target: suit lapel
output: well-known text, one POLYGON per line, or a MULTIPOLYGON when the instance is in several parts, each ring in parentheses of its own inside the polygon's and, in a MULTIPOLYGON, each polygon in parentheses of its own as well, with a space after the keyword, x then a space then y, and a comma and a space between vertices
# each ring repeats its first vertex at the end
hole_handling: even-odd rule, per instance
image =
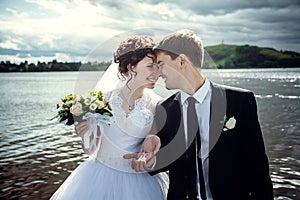
MULTIPOLYGON (((209 138, 209 152, 213 149, 217 142, 220 137, 223 128, 223 124, 219 122, 223 120, 227 108, 226 95, 225 89, 221 86, 217 84, 213 83, 211 83, 212 93, 211 97, 210 112, 209 138)), ((167 116, 175 123, 180 123, 178 130, 175 135, 171 136, 173 137, 177 135, 182 132, 184 133, 184 127, 182 115, 182 108, 181 101, 180 92, 177 92, 174 97, 174 99, 172 109, 175 109, 175 115, 171 116, 167 116)))
POLYGON ((185 140, 183 140, 182 136, 184 136, 184 124, 183 120, 182 111, 181 97, 180 92, 177 92, 174 99, 174 104, 172 107, 173 110, 174 108, 174 112, 172 116, 168 116, 170 117, 172 123, 169 123, 169 125, 174 126, 174 122, 175 124, 179 124, 178 129, 174 132, 172 133, 175 135, 172 135, 173 139, 176 139, 173 141, 178 141, 176 142, 179 146, 179 144, 184 143, 185 145, 185 140))
POLYGON ((209 152, 213 149, 217 142, 220 137, 223 128, 223 124, 219 122, 223 120, 225 113, 226 115, 226 110, 227 106, 225 89, 218 85, 213 83, 211 83, 212 92, 211 99, 210 117, 209 136, 209 152))
MULTIPOLYGON (((212 92, 211 99, 210 114, 209 137, 209 152, 213 149, 221 135, 222 130, 224 125, 220 123, 226 113, 227 106, 225 89, 221 86, 215 83, 211 83, 212 92)), ((171 105, 169 109, 172 109, 172 114, 168 113, 168 120, 167 124, 168 124, 165 130, 166 131, 170 130, 176 124, 180 123, 176 131, 171 131, 168 133, 170 137, 168 142, 173 142, 170 140, 178 139, 176 143, 178 144, 181 141, 179 135, 184 134, 184 127, 182 115, 180 92, 177 92, 174 97, 174 101, 172 101, 173 105, 171 105)), ((163 109, 167 109, 167 113, 168 111, 168 107, 163 109)))
POLYGON ((218 158, 217 160, 216 156, 214 152, 214 149, 216 146, 219 139, 220 139, 223 127, 223 126, 224 125, 219 122, 223 120, 225 113, 226 115, 227 105, 226 94, 225 89, 220 86, 213 83, 211 83, 212 92, 211 101, 210 123, 209 138, 209 184, 211 193, 214 198, 216 187, 218 180, 218 173, 223 170, 223 169, 219 167, 218 158))
POLYGON ((160 156, 164 161, 156 163, 158 168, 162 168, 169 165, 178 159, 186 150, 184 136, 184 129, 180 99, 180 92, 173 95, 175 96, 168 102, 162 102, 157 109, 157 117, 159 116, 158 124, 163 128, 160 131, 158 136, 161 138, 161 142, 162 146, 159 152, 160 156))

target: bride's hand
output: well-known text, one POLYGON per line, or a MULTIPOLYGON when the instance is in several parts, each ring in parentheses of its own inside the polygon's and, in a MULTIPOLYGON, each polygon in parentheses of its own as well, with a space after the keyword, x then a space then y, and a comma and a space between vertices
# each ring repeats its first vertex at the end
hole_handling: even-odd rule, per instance
POLYGON ((74 123, 76 134, 82 138, 82 148, 86 154, 91 155, 99 147, 100 143, 100 136, 101 132, 99 126, 97 126, 97 130, 96 132, 92 132, 96 130, 92 129, 94 128, 90 129, 91 120, 93 119, 89 118, 88 119, 81 122, 75 125, 74 123), (85 134, 88 134, 89 131, 89 137, 85 137, 85 134), (87 142, 88 146, 85 146, 86 142, 87 142), (88 141, 86 141, 87 139, 88 141))
POLYGON ((88 121, 84 120, 86 121, 83 121, 76 125, 73 126, 75 126, 75 130, 78 136, 83 137, 86 132, 87 132, 89 128, 88 121))

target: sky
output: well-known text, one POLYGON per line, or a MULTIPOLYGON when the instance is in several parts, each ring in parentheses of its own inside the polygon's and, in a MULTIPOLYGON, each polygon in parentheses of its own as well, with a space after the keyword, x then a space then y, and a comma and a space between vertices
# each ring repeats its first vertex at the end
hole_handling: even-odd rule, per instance
POLYGON ((88 60, 89 55, 97 49, 97 54, 102 54, 98 58, 104 61, 111 60, 113 51, 119 42, 134 34, 154 36, 155 41, 170 33, 182 29, 189 29, 193 31, 203 40, 204 46, 216 45, 220 43, 242 45, 246 44, 274 48, 278 50, 287 50, 300 52, 300 0, 253 0, 249 1, 243 0, 167 0, 163 1, 159 0, 68 0, 0 0, 0 61, 22 62, 26 60, 30 62, 59 60, 68 62, 88 60))

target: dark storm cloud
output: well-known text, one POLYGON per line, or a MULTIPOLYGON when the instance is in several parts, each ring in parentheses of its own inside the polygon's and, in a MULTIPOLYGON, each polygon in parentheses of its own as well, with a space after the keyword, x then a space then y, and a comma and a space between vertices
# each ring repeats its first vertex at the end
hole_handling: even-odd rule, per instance
POLYGON ((244 9, 259 9, 266 8, 279 9, 289 7, 299 7, 300 1, 298 0, 286 0, 282 1, 276 0, 266 0, 268 1, 260 0, 253 0, 249 1, 237 0, 222 0, 224 1, 216 0, 190 0, 184 4, 182 1, 176 0, 177 1, 171 0, 162 1, 156 0, 138 0, 141 2, 146 2, 155 5, 155 4, 164 3, 175 4, 183 9, 191 10, 198 14, 203 15, 221 15, 238 11, 244 9))

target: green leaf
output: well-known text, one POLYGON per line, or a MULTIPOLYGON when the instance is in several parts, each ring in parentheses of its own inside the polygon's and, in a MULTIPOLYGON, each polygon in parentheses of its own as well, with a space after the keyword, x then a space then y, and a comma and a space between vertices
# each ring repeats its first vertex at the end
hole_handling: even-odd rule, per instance
POLYGON ((220 124, 225 125, 226 120, 227 122, 227 117, 228 116, 224 115, 223 120, 220 121, 220 124))
POLYGON ((61 116, 58 114, 57 115, 50 119, 51 120, 55 119, 61 116))

